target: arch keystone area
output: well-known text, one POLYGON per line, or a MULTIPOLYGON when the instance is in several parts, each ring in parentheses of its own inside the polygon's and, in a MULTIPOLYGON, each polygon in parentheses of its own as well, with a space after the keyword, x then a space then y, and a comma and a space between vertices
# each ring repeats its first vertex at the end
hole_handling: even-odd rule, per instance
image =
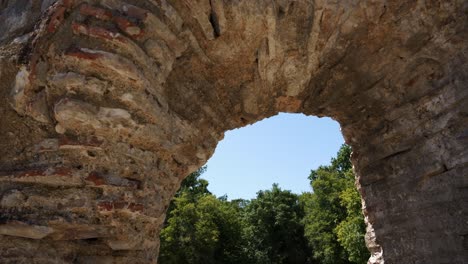
POLYGON ((168 204, 184 177, 206 163, 225 131, 247 125, 281 112, 289 112, 331 117, 339 122, 346 141, 353 149, 352 157, 364 206, 363 210, 367 224, 367 244, 372 254, 369 263, 464 263, 468 260, 467 190, 468 158, 468 70, 467 45, 468 5, 465 0, 443 1, 314 1, 140 0, 65 0, 19 1, 0 1, 0 263, 156 263, 159 245, 158 237, 168 204))

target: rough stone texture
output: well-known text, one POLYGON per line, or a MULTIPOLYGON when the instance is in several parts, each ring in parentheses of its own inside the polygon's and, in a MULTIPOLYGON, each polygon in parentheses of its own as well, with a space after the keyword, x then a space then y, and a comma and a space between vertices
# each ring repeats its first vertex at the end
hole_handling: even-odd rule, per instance
POLYGON ((468 4, 466 0, 441 1, 277 0, 196 0, 87 0, 32 1, 4 0, 0 2, 0 117, 0 263, 156 263, 159 245, 158 236, 168 203, 184 177, 207 161, 225 131, 247 125, 283 111, 331 117, 340 123, 346 140, 353 148, 353 162, 358 176, 357 183, 363 198, 363 209, 368 227, 367 242, 372 254, 370 263, 463 263, 468 261, 468 88, 468 4))

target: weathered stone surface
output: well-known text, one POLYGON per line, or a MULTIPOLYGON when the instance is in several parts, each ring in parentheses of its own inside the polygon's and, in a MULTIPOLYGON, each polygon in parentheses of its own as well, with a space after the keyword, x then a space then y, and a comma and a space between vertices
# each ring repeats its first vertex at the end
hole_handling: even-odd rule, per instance
POLYGON ((29 225, 24 223, 18 222, 11 222, 13 223, 8 223, 0 225, 0 235, 5 235, 19 237, 34 239, 42 239, 55 231, 53 229, 45 226, 41 226, 29 225))
POLYGON ((168 204, 183 178, 206 162, 227 130, 244 126, 281 112, 291 112, 332 117, 340 123, 345 139, 353 148, 353 159, 367 227, 367 244, 372 253, 371 263, 467 263, 468 205, 468 98, 468 5, 465 0, 443 1, 374 1, 345 0, 253 1, 77 0, 19 1, 0 1, 0 258, 2 263, 156 263, 159 244, 158 237, 168 204))

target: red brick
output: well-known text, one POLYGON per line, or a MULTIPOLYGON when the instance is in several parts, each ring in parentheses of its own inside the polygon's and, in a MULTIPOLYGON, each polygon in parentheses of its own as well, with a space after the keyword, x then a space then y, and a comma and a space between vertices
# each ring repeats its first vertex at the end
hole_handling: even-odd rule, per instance
POLYGON ((108 10, 102 8, 96 7, 94 7, 88 4, 83 4, 80 8, 80 13, 83 15, 88 16, 92 16, 98 19, 105 20, 110 20, 112 17, 112 13, 108 10))
POLYGON ((73 22, 72 25, 73 32, 76 34, 83 34, 89 36, 100 38, 108 40, 117 40, 121 42, 125 42, 125 38, 124 38, 117 32, 113 32, 109 30, 105 29, 101 27, 95 27, 89 26, 79 23, 73 22))
POLYGON ((144 35, 144 31, 134 23, 127 19, 123 17, 115 17, 113 20, 119 28, 120 29, 124 32, 131 36, 131 37, 136 39, 141 37, 144 35), (131 29, 133 28, 138 29, 138 32, 132 32, 131 29))
POLYGON ((49 33, 52 33, 56 31, 58 27, 62 22, 64 20, 66 8, 65 6, 58 6, 56 10, 52 15, 49 22, 47 29, 49 33))
POLYGON ((106 184, 106 180, 96 172, 91 172, 85 180, 93 182, 96 186, 104 185, 106 184))
POLYGON ((103 141, 96 139, 98 138, 93 137, 83 142, 63 136, 59 138, 59 148, 66 148, 71 147, 71 148, 75 147, 92 148, 100 148, 100 147, 103 143, 103 141))
POLYGON ((105 211, 120 210, 128 209, 132 212, 142 212, 144 209, 144 205, 140 203, 129 202, 121 201, 100 201, 97 205, 99 210, 105 211))
POLYGON ((81 59, 91 60, 95 60, 101 57, 102 57, 102 55, 95 53, 86 52, 78 48, 70 48, 66 53, 66 55, 75 57, 81 59))

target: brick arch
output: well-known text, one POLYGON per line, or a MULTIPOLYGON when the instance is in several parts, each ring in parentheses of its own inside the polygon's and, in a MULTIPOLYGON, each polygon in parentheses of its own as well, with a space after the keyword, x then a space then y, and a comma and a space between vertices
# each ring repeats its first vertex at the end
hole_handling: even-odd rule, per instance
MULTIPOLYGON (((3 149, 0 157, 1 183, 0 256, 10 262, 21 261, 93 262, 156 263, 159 244, 158 236, 168 204, 184 177, 205 163, 227 130, 244 126, 281 112, 288 112, 331 117, 340 123, 345 139, 353 148, 353 159, 367 223, 367 244, 372 253, 370 263, 445 263, 462 263, 466 256, 466 133, 467 60, 466 55, 466 5, 464 1, 442 2, 308 1, 223 1, 219 0, 179 1, 64 0, 43 2, 41 12, 32 8, 29 12, 42 17, 30 35, 14 39, 27 31, 27 27, 6 27, 1 49, 8 59, 2 60, 2 109, 4 127, 0 128, 3 149)), ((1 18, 15 18, 8 11, 11 5, 6 3, 1 18)))

